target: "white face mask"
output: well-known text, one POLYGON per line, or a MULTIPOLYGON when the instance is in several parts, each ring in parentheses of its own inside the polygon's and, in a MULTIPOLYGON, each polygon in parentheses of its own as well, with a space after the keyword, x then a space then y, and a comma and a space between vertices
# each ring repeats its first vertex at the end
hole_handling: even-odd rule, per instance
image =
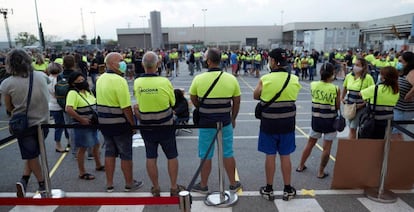
POLYGON ((354 65, 353 67, 353 71, 356 72, 361 72, 362 71, 362 67, 361 67, 354 65))

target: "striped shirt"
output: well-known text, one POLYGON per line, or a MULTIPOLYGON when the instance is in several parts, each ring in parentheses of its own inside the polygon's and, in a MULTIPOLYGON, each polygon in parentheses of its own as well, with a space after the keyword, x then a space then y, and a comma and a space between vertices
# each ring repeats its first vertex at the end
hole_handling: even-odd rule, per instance
POLYGON ((398 80, 399 87, 400 89, 400 93, 398 101, 395 107, 395 109, 397 109, 403 111, 414 111, 414 101, 405 101, 404 98, 409 91, 411 90, 412 86, 406 79, 406 76, 400 76, 398 80))

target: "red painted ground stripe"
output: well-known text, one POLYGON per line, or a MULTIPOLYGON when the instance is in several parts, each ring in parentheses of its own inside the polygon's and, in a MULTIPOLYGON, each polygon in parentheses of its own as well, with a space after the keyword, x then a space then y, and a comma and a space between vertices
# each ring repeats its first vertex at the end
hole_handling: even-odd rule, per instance
POLYGON ((79 206, 80 205, 174 205, 179 204, 179 197, 68 197, 66 198, 45 198, 41 199, 25 198, 0 198, 0 205, 64 205, 68 206, 73 205, 79 206))

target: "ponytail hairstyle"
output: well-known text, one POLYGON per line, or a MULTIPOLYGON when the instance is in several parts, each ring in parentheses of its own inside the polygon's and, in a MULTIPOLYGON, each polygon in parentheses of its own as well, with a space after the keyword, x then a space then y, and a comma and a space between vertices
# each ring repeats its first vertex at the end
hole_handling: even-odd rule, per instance
POLYGON ((321 67, 320 72, 321 79, 322 81, 326 81, 334 75, 334 69, 335 69, 333 65, 332 64, 328 62, 329 63, 326 63, 321 67))
POLYGON ((399 87, 398 82, 399 72, 394 67, 390 66, 387 66, 380 69, 380 74, 382 77, 382 84, 389 86, 392 88, 394 94, 397 94, 399 91, 399 87))

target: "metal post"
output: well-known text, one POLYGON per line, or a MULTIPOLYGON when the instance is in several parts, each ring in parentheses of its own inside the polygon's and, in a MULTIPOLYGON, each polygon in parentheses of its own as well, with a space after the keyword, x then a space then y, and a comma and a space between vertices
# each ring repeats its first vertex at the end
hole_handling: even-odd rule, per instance
POLYGON ((58 189, 51 189, 51 183, 49 174, 49 170, 47 160, 46 150, 44 142, 43 129, 42 131, 41 125, 38 125, 37 128, 39 146, 40 152, 40 156, 42 173, 44 177, 45 183, 46 192, 37 194, 32 198, 62 198, 64 197, 64 193, 62 190, 58 189))
POLYGON ((379 188, 374 188, 366 189, 365 191, 365 195, 370 199, 377 202, 386 203, 393 203, 397 201, 397 196, 393 192, 388 190, 384 190, 385 178, 387 174, 387 170, 389 153, 390 148, 391 136, 391 120, 388 120, 387 125, 386 137, 384 147, 384 153, 382 166, 380 178, 380 183, 379 188))
POLYGON ((225 169, 224 168, 223 156, 222 135, 223 122, 218 122, 217 125, 217 131, 218 129, 217 137, 218 163, 219 171, 218 169, 219 181, 219 187, 220 191, 218 192, 214 192, 208 195, 205 200, 204 203, 209 206, 225 207, 229 207, 236 203, 238 201, 238 197, 237 194, 231 191, 225 191, 224 188, 224 173, 225 169))
POLYGON ((182 191, 180 192, 179 193, 179 198, 180 202, 179 203, 179 207, 181 212, 191 212, 191 199, 190 192, 188 191, 182 191))

